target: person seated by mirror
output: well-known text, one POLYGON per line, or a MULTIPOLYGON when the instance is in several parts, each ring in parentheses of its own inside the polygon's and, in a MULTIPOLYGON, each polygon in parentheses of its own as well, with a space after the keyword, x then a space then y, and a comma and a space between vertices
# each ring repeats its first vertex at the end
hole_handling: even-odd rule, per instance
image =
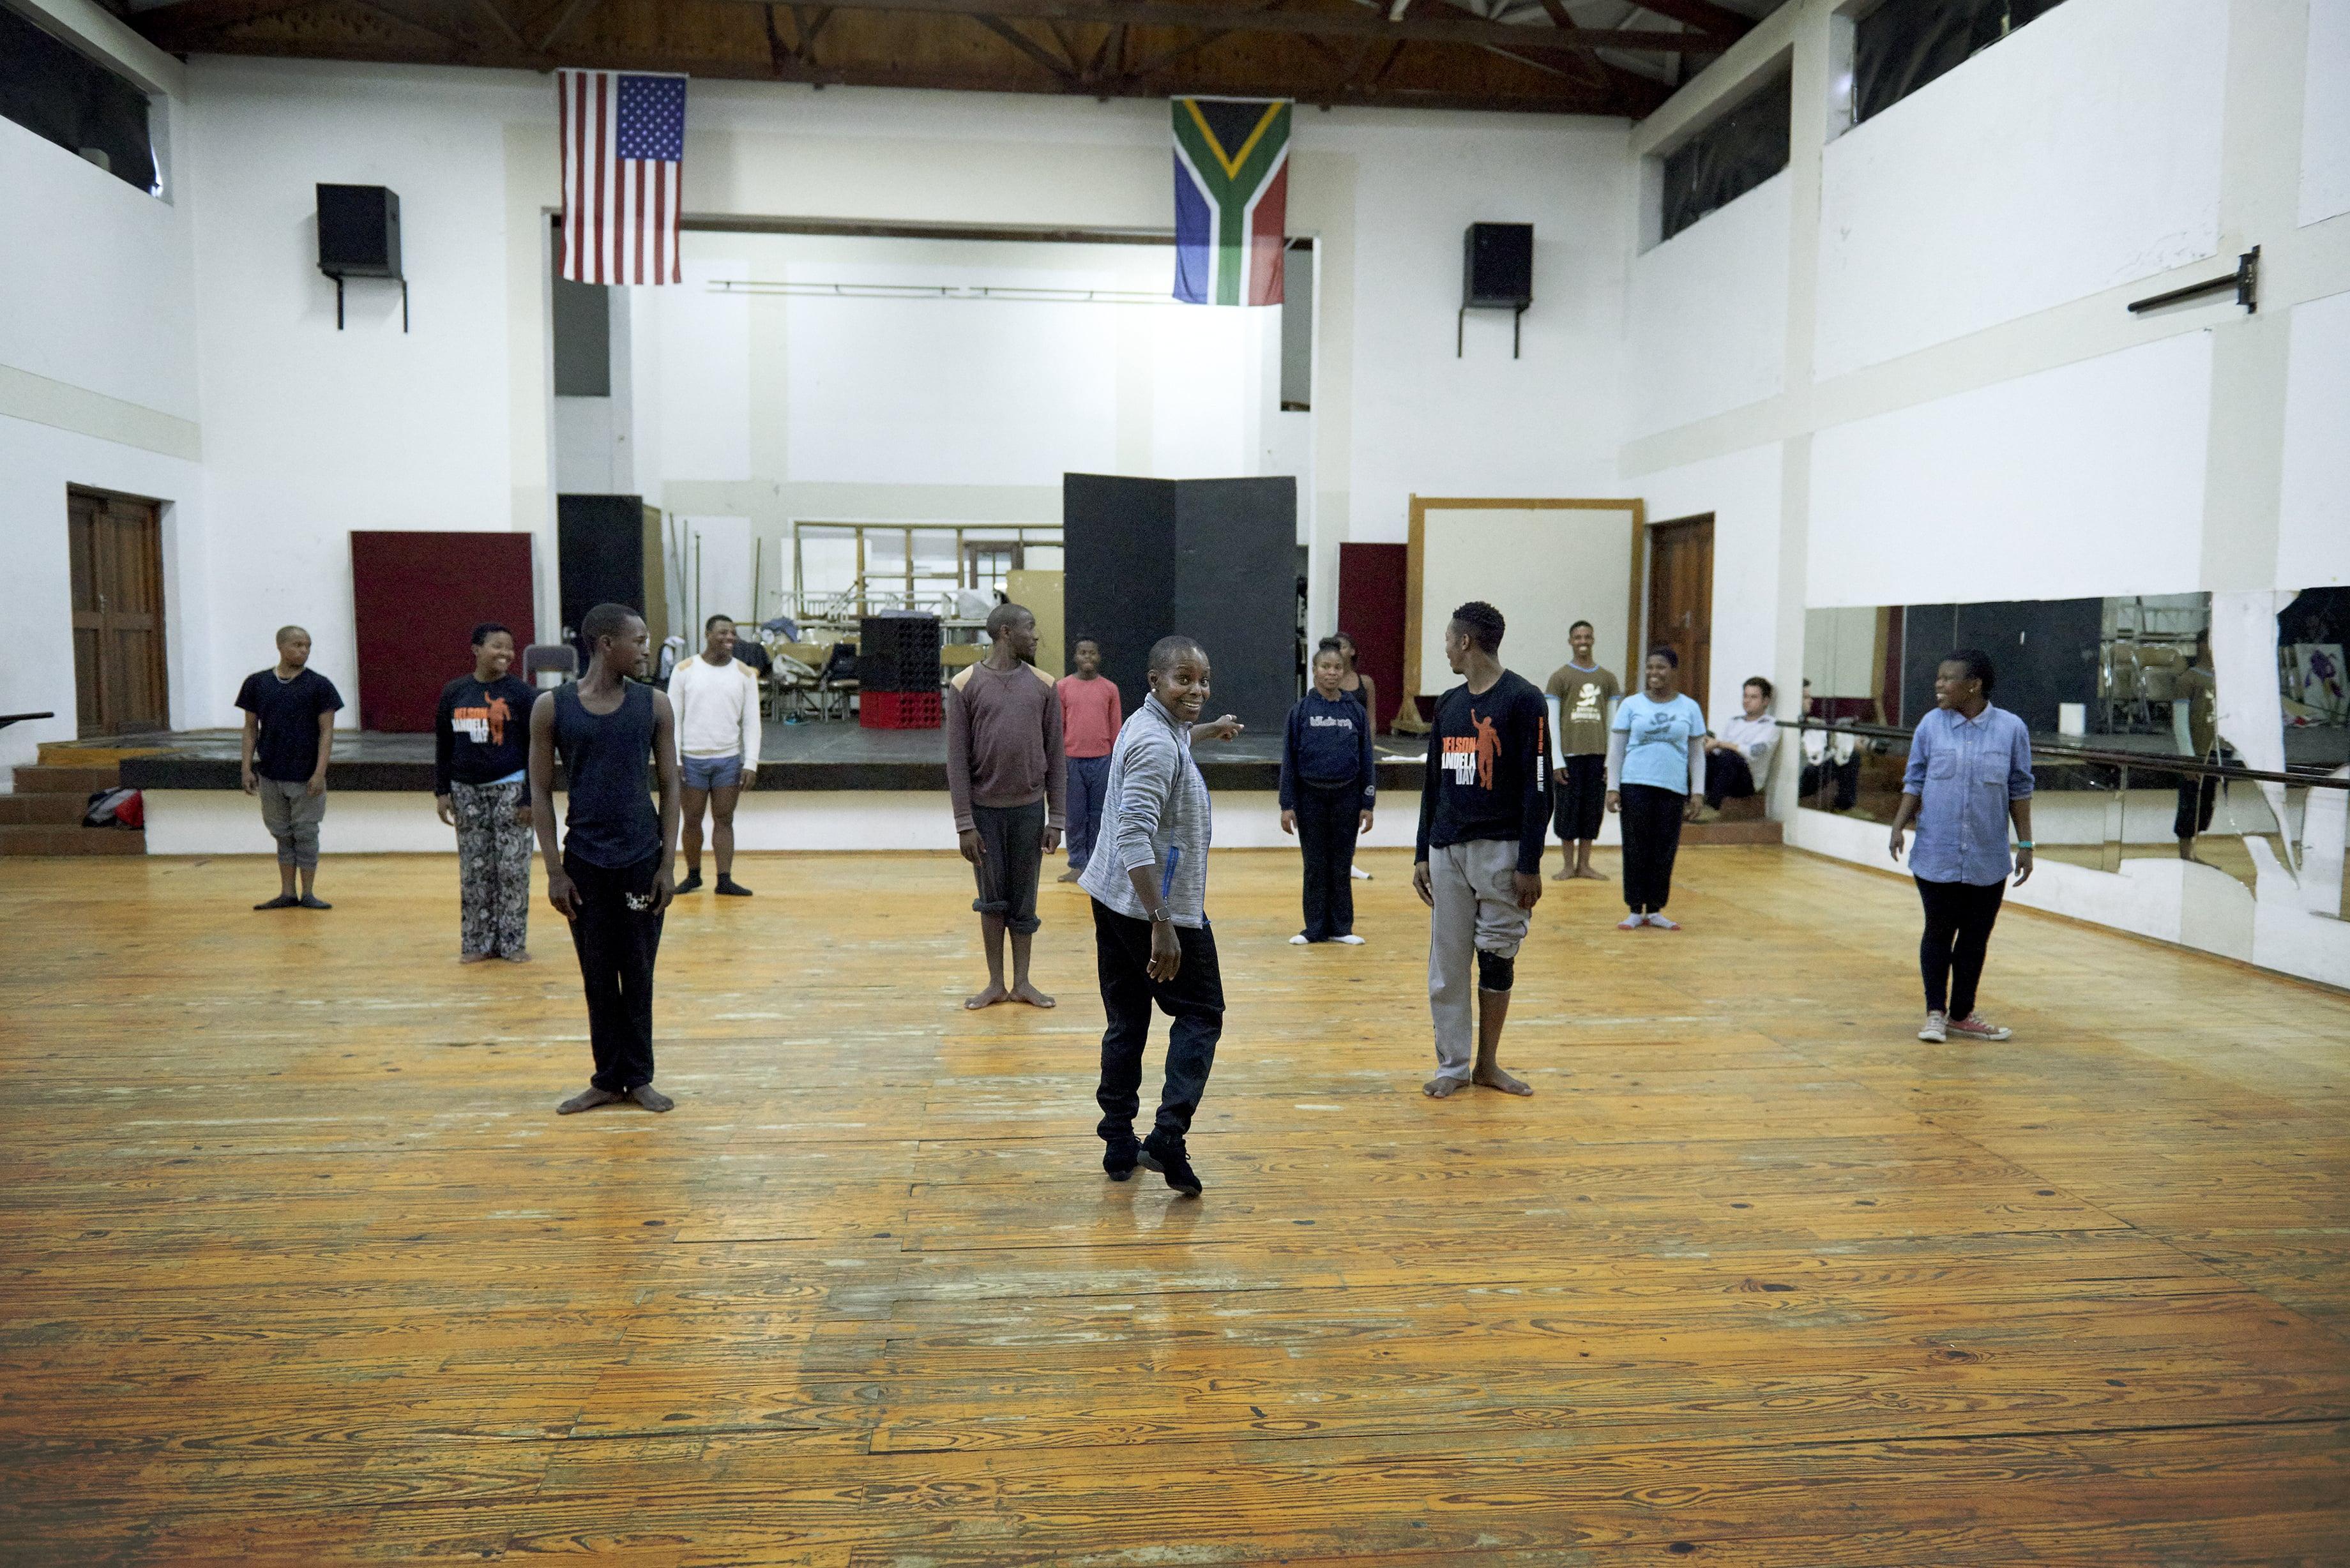
MULTIPOLYGON (((2191 661, 2175 680, 2171 713, 2174 739, 2181 754, 2215 764, 2223 759, 2217 732, 2217 690, 2209 629, 2198 633, 2191 661)), ((2196 852, 2196 837, 2210 828, 2221 780, 2215 774, 2180 774, 2173 830, 2180 859, 2208 865, 2196 852)))
MULTIPOLYGON (((1821 807, 1827 780, 1835 782, 1833 803, 1823 807, 1838 813, 1850 811, 1856 803, 1860 772, 1858 738, 1847 732, 1831 736, 1823 729, 1812 728, 1802 731, 1802 766, 1797 791, 1802 801, 1821 807)), ((1812 681, 1807 677, 1802 683, 1802 711, 1804 717, 1817 723, 1828 723, 1827 704, 1812 693, 1812 681)))
POLYGON ((1752 799, 1761 794, 1767 784, 1778 731, 1769 711, 1774 687, 1768 679, 1757 674, 1742 683, 1740 712, 1704 737, 1704 805, 1694 820, 1704 823, 1717 818, 1725 799, 1752 799))

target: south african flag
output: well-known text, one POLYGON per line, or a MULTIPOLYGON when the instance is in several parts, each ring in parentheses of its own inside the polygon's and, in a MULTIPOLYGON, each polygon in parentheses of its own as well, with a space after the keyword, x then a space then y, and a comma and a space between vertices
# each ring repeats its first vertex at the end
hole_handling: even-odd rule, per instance
POLYGON ((1287 160, 1291 107, 1290 101, 1178 97, 1173 101, 1177 265, 1174 297, 1193 304, 1267 306, 1282 304, 1287 160))

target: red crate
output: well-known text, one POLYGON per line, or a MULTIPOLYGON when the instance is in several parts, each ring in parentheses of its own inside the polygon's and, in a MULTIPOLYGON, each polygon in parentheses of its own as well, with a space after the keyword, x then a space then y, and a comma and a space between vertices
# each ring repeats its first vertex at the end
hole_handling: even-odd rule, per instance
POLYGON ((941 729, 943 721, 941 695, 937 690, 907 692, 866 691, 858 695, 860 727, 885 730, 941 729))

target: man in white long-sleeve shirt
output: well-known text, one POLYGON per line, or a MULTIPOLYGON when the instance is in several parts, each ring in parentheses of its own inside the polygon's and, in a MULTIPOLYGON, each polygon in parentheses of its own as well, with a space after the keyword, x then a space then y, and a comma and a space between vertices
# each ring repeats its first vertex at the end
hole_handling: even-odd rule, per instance
POLYGON ((681 662, 672 672, 669 687, 681 757, 683 817, 682 844, 688 876, 675 888, 680 896, 701 888, 702 817, 705 803, 710 809, 718 895, 742 897, 751 893, 730 876, 734 849, 733 819, 740 791, 753 782, 760 755, 761 721, 757 678, 747 664, 734 657, 736 623, 722 614, 708 618, 702 652, 681 662))

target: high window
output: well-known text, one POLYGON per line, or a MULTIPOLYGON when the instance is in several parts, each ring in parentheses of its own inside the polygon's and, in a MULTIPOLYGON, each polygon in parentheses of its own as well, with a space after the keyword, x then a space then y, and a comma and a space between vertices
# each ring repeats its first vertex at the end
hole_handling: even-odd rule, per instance
POLYGON ((1783 75, 1713 121, 1664 158, 1660 238, 1668 239, 1785 169, 1790 156, 1791 80, 1783 75))
POLYGON ((160 195, 160 179, 150 131, 148 97, 140 88, 0 5, 0 115, 70 151, 143 192, 160 195))
POLYGON ((2062 0, 1887 0, 1857 20, 1854 38, 1854 119, 1863 121, 1908 96, 2060 4, 2062 0))

